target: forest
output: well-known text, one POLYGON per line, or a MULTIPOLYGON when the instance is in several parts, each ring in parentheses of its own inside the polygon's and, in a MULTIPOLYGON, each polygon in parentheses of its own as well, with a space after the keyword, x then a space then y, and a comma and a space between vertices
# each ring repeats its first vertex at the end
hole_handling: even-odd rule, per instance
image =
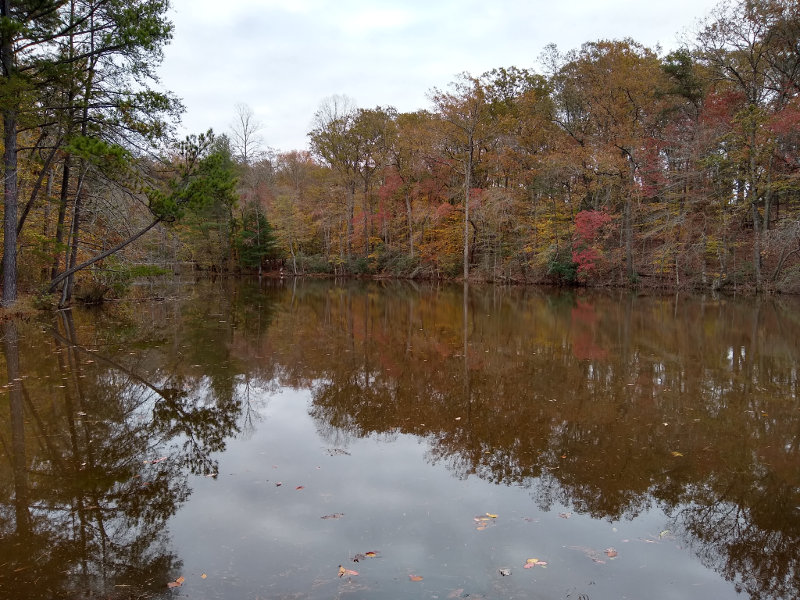
POLYGON ((739 0, 720 3, 671 53, 649 48, 632 39, 590 41, 568 52, 547 45, 534 68, 507 66, 476 76, 466 72, 429 93, 429 108, 404 114, 391 107, 360 108, 345 95, 325 98, 313 118, 308 149, 274 153, 260 143, 259 124, 250 108, 239 104, 231 131, 199 133, 177 141, 174 134, 182 111, 180 100, 160 89, 154 73, 172 33, 167 0, 1 0, 0 5, 0 107, 3 123, 3 224, 2 307, 12 307, 21 292, 64 305, 122 294, 134 278, 190 270, 214 272, 463 279, 512 283, 800 293, 800 5, 794 0, 739 0))

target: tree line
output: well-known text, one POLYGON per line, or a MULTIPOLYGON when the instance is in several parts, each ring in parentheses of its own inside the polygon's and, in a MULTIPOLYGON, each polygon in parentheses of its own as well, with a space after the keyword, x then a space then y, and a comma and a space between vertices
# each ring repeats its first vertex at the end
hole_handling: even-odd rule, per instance
POLYGON ((567 52, 546 46, 539 68, 500 67, 477 77, 465 72, 447 87, 430 91, 431 108, 403 114, 391 107, 361 108, 344 95, 327 98, 315 114, 308 149, 277 153, 263 150, 252 110, 240 105, 230 134, 194 136, 179 144, 170 143, 170 120, 180 109, 179 101, 146 86, 172 28, 164 17, 166 2, 118 2, 114 0, 31 0, 3 8, 3 109, 5 152, 3 303, 13 302, 16 276, 29 287, 61 291, 61 302, 70 301, 75 273, 86 289, 108 290, 125 275, 181 265, 220 271, 282 267, 290 273, 373 274, 595 285, 638 285, 687 289, 740 289, 800 291, 800 224, 797 219, 800 127, 800 7, 792 0, 742 0, 720 3, 676 51, 664 55, 631 39, 594 41, 567 52), (138 243, 114 253, 135 237, 138 243))

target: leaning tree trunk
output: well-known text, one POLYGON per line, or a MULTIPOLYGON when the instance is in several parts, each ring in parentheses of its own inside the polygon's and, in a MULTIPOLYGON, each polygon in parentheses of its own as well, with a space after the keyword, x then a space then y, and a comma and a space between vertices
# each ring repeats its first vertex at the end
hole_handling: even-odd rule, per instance
POLYGON ((85 268, 121 250, 138 239, 157 225, 163 221, 163 217, 159 217, 144 228, 129 238, 113 247, 108 249, 93 257, 63 272, 51 280, 48 293, 52 293, 56 290, 63 280, 67 278, 76 272, 85 268))

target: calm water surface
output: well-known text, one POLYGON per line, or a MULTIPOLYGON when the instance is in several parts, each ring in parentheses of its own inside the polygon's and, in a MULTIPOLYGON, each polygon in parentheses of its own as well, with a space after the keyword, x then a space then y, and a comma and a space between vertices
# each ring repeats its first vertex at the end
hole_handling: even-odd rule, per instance
POLYGON ((800 594, 800 405, 798 398, 800 305, 796 299, 656 298, 518 289, 472 288, 465 301, 462 288, 303 281, 298 283, 190 284, 171 290, 163 302, 119 304, 99 311, 78 310, 1 326, 0 467, 0 599, 161 598, 221 599, 514 598, 557 599, 797 598, 800 594))

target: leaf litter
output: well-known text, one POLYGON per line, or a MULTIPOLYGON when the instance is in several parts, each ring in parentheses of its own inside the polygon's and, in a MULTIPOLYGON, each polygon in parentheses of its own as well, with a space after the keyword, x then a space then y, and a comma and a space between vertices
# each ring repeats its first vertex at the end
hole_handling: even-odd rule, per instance
POLYGON ((495 524, 498 517, 498 514, 488 513, 488 512, 483 515, 479 515, 474 517, 474 521, 476 525, 476 530, 481 531, 485 529, 489 526, 495 524))
POLYGON ((370 551, 363 553, 358 553, 353 556, 351 560, 354 562, 359 562, 365 560, 369 558, 376 558, 380 556, 380 552, 376 551, 370 551))
POLYGON ((538 566, 544 567, 545 569, 548 563, 537 558, 528 558, 523 568, 528 569, 538 566))

